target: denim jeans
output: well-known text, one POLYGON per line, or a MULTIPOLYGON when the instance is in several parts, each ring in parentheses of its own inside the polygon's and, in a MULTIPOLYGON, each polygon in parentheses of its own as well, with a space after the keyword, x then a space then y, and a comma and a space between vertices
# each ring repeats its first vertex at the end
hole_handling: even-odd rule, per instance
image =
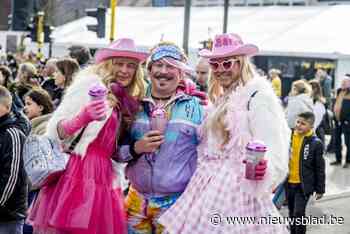
POLYGON ((0 234, 22 234, 23 232, 24 219, 19 221, 15 221, 3 223, 0 223, 0 234))

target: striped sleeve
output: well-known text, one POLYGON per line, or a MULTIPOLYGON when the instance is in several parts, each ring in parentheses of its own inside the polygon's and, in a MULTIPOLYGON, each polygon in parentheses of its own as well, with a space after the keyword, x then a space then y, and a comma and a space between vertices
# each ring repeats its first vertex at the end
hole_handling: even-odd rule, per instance
POLYGON ((1 185, 4 186, 0 191, 0 205, 3 206, 8 199, 9 199, 13 192, 18 179, 19 171, 21 156, 21 149, 20 151, 21 143, 20 133, 17 129, 11 128, 7 130, 9 135, 9 139, 7 148, 4 155, 5 155, 6 161, 2 173, 6 176, 3 176, 4 180, 1 185))

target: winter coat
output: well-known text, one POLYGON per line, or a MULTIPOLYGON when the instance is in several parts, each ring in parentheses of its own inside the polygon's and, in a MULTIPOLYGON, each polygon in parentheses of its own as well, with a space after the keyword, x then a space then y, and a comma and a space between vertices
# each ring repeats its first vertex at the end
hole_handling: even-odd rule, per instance
POLYGON ((299 168, 300 168, 299 172, 300 176, 301 184, 304 194, 308 196, 315 192, 321 194, 325 193, 325 161, 323 157, 323 145, 320 139, 315 135, 309 136, 305 136, 301 147, 300 154, 299 168))
MULTIPOLYGON (((132 186, 139 192, 146 196, 165 196, 177 193, 182 193, 185 189, 196 168, 197 158, 197 146, 199 143, 196 129, 201 124, 203 117, 203 108, 199 103, 199 99, 183 94, 178 94, 173 101, 170 117, 166 128, 165 141, 161 146, 158 152, 151 154, 143 153, 136 161, 131 152, 130 145, 122 145, 117 156, 117 161, 124 162, 128 162, 126 170, 126 174, 132 186)), ((150 111, 154 106, 154 102, 149 98, 145 98, 142 103, 144 110, 137 114, 131 129, 130 137, 133 142, 142 139, 145 134, 151 130, 150 123, 150 111)))
POLYGON ((47 124, 52 115, 53 114, 46 114, 48 115, 43 115, 35 118, 31 120, 32 128, 31 134, 42 135, 45 133, 47 124))
POLYGON ((294 96, 290 96, 288 99, 288 103, 286 111, 288 125, 291 129, 295 127, 296 120, 298 115, 304 112, 308 111, 313 112, 313 102, 310 96, 306 94, 301 94, 294 96))
POLYGON ((25 219, 27 207, 27 183, 26 176, 23 164, 22 153, 22 147, 25 140, 25 135, 16 126, 16 119, 10 115, 6 115, 0 118, 0 222, 8 222, 25 219))

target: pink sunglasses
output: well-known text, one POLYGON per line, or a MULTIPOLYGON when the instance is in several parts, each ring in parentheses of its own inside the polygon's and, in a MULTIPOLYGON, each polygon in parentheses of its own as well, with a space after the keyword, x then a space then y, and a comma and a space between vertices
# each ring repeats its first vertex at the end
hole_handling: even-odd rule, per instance
POLYGON ((215 61, 209 61, 209 64, 211 68, 214 72, 218 70, 220 67, 221 66, 225 72, 226 71, 227 71, 231 69, 235 63, 239 61, 238 59, 228 59, 230 60, 225 60, 221 62, 215 61))

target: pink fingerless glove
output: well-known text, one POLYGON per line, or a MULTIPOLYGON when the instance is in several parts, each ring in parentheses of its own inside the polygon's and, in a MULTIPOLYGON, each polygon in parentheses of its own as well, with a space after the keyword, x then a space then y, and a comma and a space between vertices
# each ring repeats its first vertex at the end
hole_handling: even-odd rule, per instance
POLYGON ((87 104, 76 116, 69 120, 67 119, 63 120, 60 124, 63 129, 65 134, 70 135, 72 135, 82 128, 86 126, 91 122, 95 120, 100 120, 104 118, 106 114, 106 105, 105 100, 95 100, 97 101, 92 101, 87 104))

